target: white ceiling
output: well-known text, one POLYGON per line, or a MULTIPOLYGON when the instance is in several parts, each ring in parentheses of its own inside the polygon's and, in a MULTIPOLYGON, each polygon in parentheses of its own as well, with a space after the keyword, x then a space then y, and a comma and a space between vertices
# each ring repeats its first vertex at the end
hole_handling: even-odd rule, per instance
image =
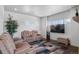
POLYGON ((65 11, 73 7, 73 5, 5 5, 4 8, 5 10, 15 12, 26 14, 29 14, 35 16, 41 17, 50 15, 55 14, 60 12, 65 11))

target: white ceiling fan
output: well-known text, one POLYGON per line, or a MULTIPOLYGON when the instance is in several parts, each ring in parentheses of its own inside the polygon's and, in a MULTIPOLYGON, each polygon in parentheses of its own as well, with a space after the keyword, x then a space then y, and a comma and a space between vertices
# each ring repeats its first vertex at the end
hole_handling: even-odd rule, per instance
POLYGON ((77 22, 78 24, 79 22, 79 18, 78 9, 76 9, 76 13, 74 14, 77 16, 73 17, 73 20, 77 22))

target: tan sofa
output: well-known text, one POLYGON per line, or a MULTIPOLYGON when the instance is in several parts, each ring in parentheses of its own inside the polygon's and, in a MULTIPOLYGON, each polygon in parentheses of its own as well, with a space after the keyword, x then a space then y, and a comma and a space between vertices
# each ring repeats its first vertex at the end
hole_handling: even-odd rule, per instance
POLYGON ((42 37, 38 32, 33 30, 34 31, 25 31, 27 30, 23 31, 22 30, 21 35, 22 39, 28 42, 31 42, 42 39, 42 37))
POLYGON ((31 49, 31 45, 30 45, 26 42, 25 42, 22 40, 14 42, 12 38, 9 34, 10 33, 3 33, 0 37, 0 49, 3 54, 24 54, 34 49, 33 46, 31 49))

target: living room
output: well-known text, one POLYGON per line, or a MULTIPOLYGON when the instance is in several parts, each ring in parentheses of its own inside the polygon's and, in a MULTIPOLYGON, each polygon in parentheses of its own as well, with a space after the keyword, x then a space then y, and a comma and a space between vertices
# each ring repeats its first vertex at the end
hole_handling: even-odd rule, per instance
MULTIPOLYGON (((32 54, 40 54, 38 53, 42 54, 42 53, 44 54, 45 53, 50 54, 50 53, 52 54, 78 54, 79 44, 79 35, 78 37, 79 33, 78 34, 79 26, 79 20, 78 20, 79 18, 77 18, 77 22, 74 18, 79 16, 78 14, 79 8, 79 6, 77 5, 5 5, 3 6, 4 5, 0 6, 0 23, 1 21, 0 26, 0 35, 1 35, 6 32, 7 32, 6 26, 4 25, 6 25, 6 21, 13 20, 15 20, 17 23, 17 27, 16 32, 12 34, 12 39, 13 37, 15 42, 16 41, 22 39, 23 39, 22 36, 22 32, 25 31, 29 31, 31 33, 32 33, 31 31, 36 31, 38 36, 41 36, 42 40, 43 38, 45 42, 46 41, 48 44, 41 48, 34 49, 37 47, 35 47, 36 45, 34 46, 35 48, 32 49, 32 46, 31 49, 33 51, 28 51, 30 52, 26 51, 29 52, 25 54, 27 54, 31 53, 32 54), (67 51, 64 53, 63 52, 62 50, 58 50, 54 52, 54 50, 61 48, 58 45, 57 48, 51 47, 51 48, 50 50, 49 46, 50 48, 51 44, 48 42, 52 41, 54 42, 55 41, 62 43, 64 43, 60 45, 62 45, 65 44, 67 45, 65 48, 65 45, 64 46, 65 50, 66 49, 69 48, 67 47, 69 45, 73 46, 72 47, 68 47, 70 48, 70 50, 73 50, 69 53, 68 52, 70 51, 67 51), (55 24, 56 27, 56 24, 64 24, 63 31, 64 32, 60 31, 58 33, 58 30, 56 31, 53 30, 50 25, 51 25, 55 24), (52 48, 52 51, 49 53, 48 50, 47 50, 43 48, 48 47, 50 51, 52 48), (45 51, 41 51, 42 48, 45 51), (38 51, 40 52, 36 53, 34 52, 38 51), (48 39, 46 38, 49 37, 48 39), (55 19, 55 23, 54 21, 55 19), (59 37, 59 41, 58 39, 59 37)), ((13 54, 15 53, 11 51, 12 55, 13 54)), ((31 34, 33 35, 36 33, 31 34)), ((52 43, 53 47, 54 45, 52 43)), ((3 53, 5 53, 4 50, 3 53)), ((2 47, 1 49, 3 50, 2 47)), ((35 36, 33 37, 35 38, 35 36)), ((1 40, 1 36, 0 38, 1 40)), ((35 40, 37 39, 33 39, 35 40)), ((28 41, 27 39, 26 41, 28 41)), ((57 42, 56 44, 58 44, 57 42)))

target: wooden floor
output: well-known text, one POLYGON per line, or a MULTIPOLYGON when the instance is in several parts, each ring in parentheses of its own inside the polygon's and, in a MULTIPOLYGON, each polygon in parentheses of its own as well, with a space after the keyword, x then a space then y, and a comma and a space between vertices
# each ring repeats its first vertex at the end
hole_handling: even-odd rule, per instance
MULTIPOLYGON (((72 46, 71 45, 67 47, 69 48, 66 49, 66 54, 74 54, 78 54, 79 50, 78 52, 78 47, 72 46), (70 53, 70 52, 71 52, 72 53, 70 53)), ((58 45, 57 41, 53 40, 50 40, 51 43, 57 45, 58 45)))

